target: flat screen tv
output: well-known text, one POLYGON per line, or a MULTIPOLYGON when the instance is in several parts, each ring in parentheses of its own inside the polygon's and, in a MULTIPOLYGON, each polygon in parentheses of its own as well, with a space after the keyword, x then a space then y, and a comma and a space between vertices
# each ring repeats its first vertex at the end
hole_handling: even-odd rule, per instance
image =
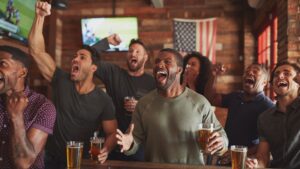
POLYGON ((35 4, 36 0, 0 0, 0 34, 2 35, 11 37, 19 40, 23 42, 27 43, 27 38, 34 18, 35 12, 35 4))
POLYGON ((120 37, 122 41, 121 45, 115 46, 110 45, 110 49, 107 51, 127 51, 131 39, 135 39, 138 38, 138 25, 137 18, 135 17, 114 17, 112 18, 86 18, 81 20, 82 36, 83 44, 91 46, 103 38, 104 38, 114 33, 117 33, 120 37))

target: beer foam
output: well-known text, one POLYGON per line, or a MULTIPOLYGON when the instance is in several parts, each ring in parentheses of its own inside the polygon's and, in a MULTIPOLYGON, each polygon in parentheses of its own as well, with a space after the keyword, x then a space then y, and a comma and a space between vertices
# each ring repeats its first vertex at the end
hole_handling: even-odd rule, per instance
POLYGON ((199 131, 202 130, 208 131, 212 132, 213 130, 213 129, 201 128, 203 129, 199 129, 199 131))
POLYGON ((82 148, 83 146, 78 145, 80 146, 78 146, 72 145, 67 148, 82 148))
POLYGON ((239 152, 247 152, 247 149, 245 148, 235 148, 230 151, 239 152))

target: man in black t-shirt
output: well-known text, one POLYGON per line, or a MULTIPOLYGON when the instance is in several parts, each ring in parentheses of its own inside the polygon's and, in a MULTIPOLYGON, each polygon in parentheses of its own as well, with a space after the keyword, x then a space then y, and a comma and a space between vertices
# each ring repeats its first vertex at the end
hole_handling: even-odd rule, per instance
POLYGON ((97 88, 93 80, 93 75, 97 68, 95 63, 97 59, 97 53, 93 48, 86 46, 77 51, 72 61, 71 72, 67 73, 59 68, 57 68, 53 59, 45 50, 44 38, 42 33, 45 16, 51 15, 50 14, 51 5, 46 2, 42 2, 38 1, 36 5, 36 16, 29 37, 29 45, 30 53, 37 64, 39 69, 46 80, 50 82, 53 90, 53 99, 57 112, 56 121, 53 136, 49 137, 46 147, 45 167, 58 169, 62 168, 66 168, 66 157, 65 153, 67 141, 80 141, 84 142, 83 158, 89 158, 89 139, 93 134, 93 132, 101 126, 106 136, 105 143, 98 156, 98 160, 102 163, 107 159, 109 152, 116 146, 116 140, 115 136, 117 127, 117 123, 114 112, 115 112, 113 103, 110 97, 104 93, 101 89, 97 88))
MULTIPOLYGON (((155 82, 153 76, 145 73, 144 68, 146 62, 148 58, 148 56, 146 48, 142 41, 133 39, 130 43, 126 58, 127 58, 127 70, 113 64, 105 62, 100 62, 96 65, 99 67, 95 73, 96 76, 100 78, 105 85, 107 93, 111 96, 116 107, 116 115, 119 129, 123 132, 125 132, 129 126, 131 122, 131 116, 139 99, 146 94, 155 88, 155 82), (129 96, 135 98, 126 102, 125 96, 129 96)), ((114 34, 103 40, 96 43, 93 47, 99 52, 109 48, 109 44, 116 44, 120 42, 118 35, 114 34)), ((124 160, 128 161, 137 160, 142 161, 144 154, 141 148, 135 155, 130 156, 126 156, 123 154, 118 152, 118 150, 112 152, 110 159, 119 160, 124 160)))

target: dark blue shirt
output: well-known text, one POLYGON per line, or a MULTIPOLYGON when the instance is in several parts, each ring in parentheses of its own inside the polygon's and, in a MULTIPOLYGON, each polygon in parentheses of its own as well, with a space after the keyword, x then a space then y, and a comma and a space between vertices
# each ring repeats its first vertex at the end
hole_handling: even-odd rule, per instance
POLYGON ((227 134, 229 141, 229 145, 242 145, 250 147, 258 143, 257 122, 258 116, 265 111, 270 108, 274 106, 273 102, 266 96, 261 92, 252 100, 248 101, 244 101, 244 94, 243 90, 238 92, 234 92, 229 94, 222 97, 222 106, 228 108, 228 115, 227 120, 225 126, 225 130, 227 134))

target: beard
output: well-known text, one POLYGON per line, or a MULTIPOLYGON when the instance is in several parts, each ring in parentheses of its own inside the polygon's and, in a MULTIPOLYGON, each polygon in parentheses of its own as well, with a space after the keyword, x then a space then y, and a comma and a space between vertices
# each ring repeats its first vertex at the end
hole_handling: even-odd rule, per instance
POLYGON ((176 73, 174 73, 170 74, 167 78, 166 83, 163 85, 162 85, 157 82, 156 83, 157 88, 160 90, 167 91, 165 90, 169 89, 171 85, 175 82, 176 78, 176 73))
POLYGON ((142 60, 136 63, 136 65, 131 64, 127 59, 127 66, 130 72, 135 72, 139 71, 143 67, 145 63, 145 59, 142 60))

